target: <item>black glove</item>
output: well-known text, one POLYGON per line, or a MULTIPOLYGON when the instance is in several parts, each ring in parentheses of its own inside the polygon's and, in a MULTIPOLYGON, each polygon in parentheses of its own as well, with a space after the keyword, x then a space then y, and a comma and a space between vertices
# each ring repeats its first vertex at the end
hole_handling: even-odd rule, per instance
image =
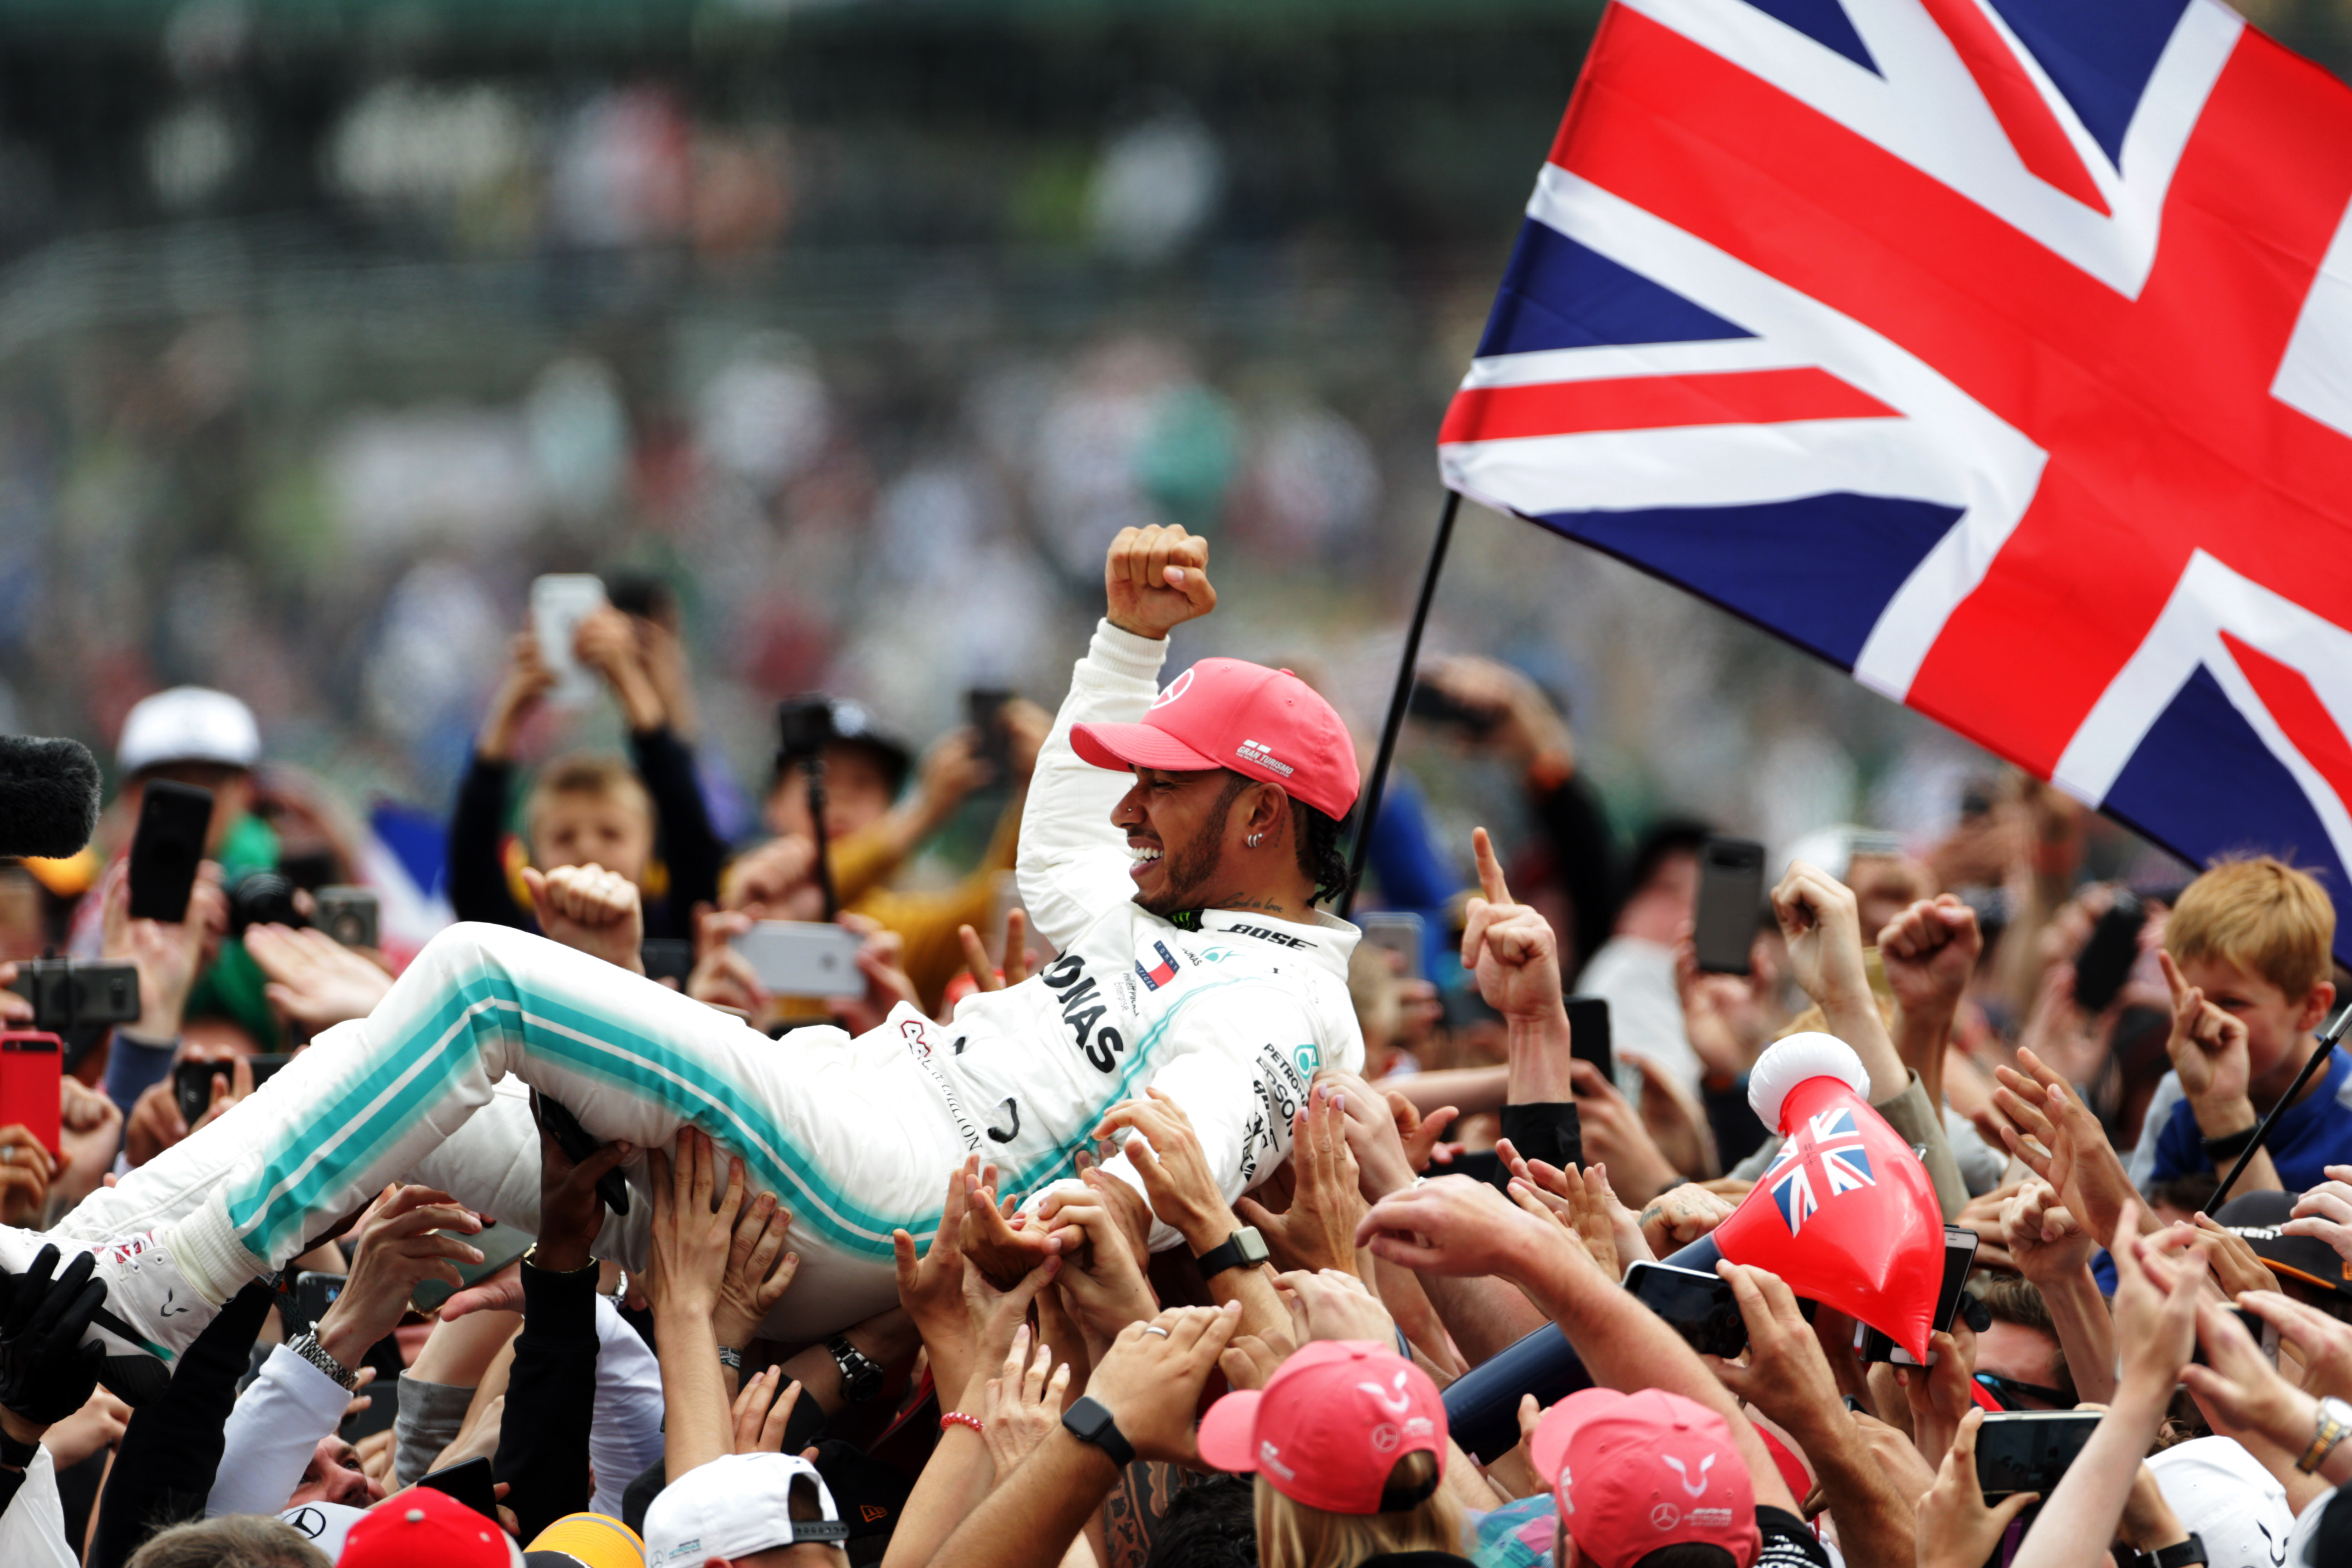
POLYGON ((77 1412, 89 1399, 106 1359, 102 1344, 79 1342, 106 1295, 105 1283, 91 1279, 96 1258, 88 1251, 79 1252, 53 1280, 51 1275, 60 1255, 55 1245, 45 1245, 24 1273, 0 1279, 0 1405, 27 1422, 48 1426, 77 1412))

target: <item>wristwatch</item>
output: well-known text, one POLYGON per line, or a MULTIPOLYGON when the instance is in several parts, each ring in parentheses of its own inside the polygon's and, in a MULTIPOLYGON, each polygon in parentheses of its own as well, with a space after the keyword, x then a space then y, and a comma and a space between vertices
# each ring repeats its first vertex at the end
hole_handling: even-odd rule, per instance
POLYGON ((2189 1531, 2182 1541, 2151 1551, 2134 1552, 2129 1568, 2201 1568, 2209 1563, 2208 1552, 2200 1535, 2189 1531))
POLYGON ((2296 1468, 2306 1475, 2315 1472, 2339 1443, 2352 1431, 2352 1405, 2331 1395, 2320 1401, 2315 1433, 2310 1445, 2296 1461, 2296 1468))
POLYGON ((1081 1397, 1072 1405, 1063 1416, 1063 1426, 1081 1441, 1098 1447, 1122 1469, 1134 1462, 1136 1456, 1131 1445, 1119 1431, 1109 1410, 1091 1397, 1081 1397))
POLYGON ((288 1349, 317 1368, 333 1380, 348 1392, 355 1390, 357 1384, 357 1371, 347 1368, 323 1348, 314 1331, 307 1331, 286 1343, 288 1349))
POLYGON ((834 1359, 841 1376, 845 1400, 852 1405, 865 1403, 882 1394, 886 1375, 885 1368, 853 1345, 844 1334, 837 1334, 825 1342, 825 1348, 834 1359))
POLYGON ((1204 1280, 1228 1269, 1256 1266, 1268 1261, 1269 1252, 1261 1234, 1255 1227, 1244 1226, 1233 1232, 1226 1241, 1196 1257, 1195 1261, 1204 1280))

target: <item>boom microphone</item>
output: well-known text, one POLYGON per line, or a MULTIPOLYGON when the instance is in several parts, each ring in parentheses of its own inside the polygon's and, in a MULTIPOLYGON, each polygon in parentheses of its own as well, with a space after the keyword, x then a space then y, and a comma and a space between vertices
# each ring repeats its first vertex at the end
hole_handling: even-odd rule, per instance
POLYGON ((100 773, 95 759, 88 747, 74 740, 0 735, 0 857, 68 858, 79 853, 88 843, 95 827, 100 805, 100 773))

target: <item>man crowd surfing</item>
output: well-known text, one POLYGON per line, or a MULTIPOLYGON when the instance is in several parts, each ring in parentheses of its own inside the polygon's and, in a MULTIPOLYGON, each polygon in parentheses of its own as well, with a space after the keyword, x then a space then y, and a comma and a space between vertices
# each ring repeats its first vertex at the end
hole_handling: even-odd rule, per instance
MULTIPOLYGON (((2336 1002, 2330 890, 2268 855, 2126 888, 2083 877, 2080 813, 2046 789, 2012 780, 1925 851, 1856 826, 1819 834, 1771 869, 1741 974, 1699 965, 1694 931, 1707 825, 1657 822, 1624 859, 1559 709, 1517 671, 1466 658, 1424 669, 1423 718, 1524 778, 1533 843, 1473 837, 1477 888, 1453 888, 1416 795, 1395 791, 1370 830, 1373 941, 1336 914, 1363 786, 1357 738, 1306 679, 1196 647, 1164 686, 1171 634, 1216 607, 1204 540, 1157 526, 1121 531, 1106 555, 1106 609, 1056 713, 1013 697, 919 757, 854 703, 780 754, 755 844, 721 843, 698 773, 691 680, 660 606, 587 614, 564 659, 518 636, 448 826, 446 930, 384 901, 365 932, 334 931, 320 891, 369 884, 372 858, 328 791, 265 760, 251 714, 225 693, 178 688, 133 709, 116 748, 122 797, 82 861, 0 864, 9 958, 56 949, 136 970, 136 1015, 69 1031, 56 1128, 0 1127, 0 1565, 502 1565, 1266 1568, 2227 1565, 2352 1561, 2352 1056, 2303 1073, 2336 1002), (1748 1094, 1767 1049, 1793 1035, 1835 1052, 1925 1171, 1958 1258, 1924 1363, 1772 1272, 1703 1245, 1770 1169, 1780 1142, 1748 1094), (134 918, 126 852, 143 794, 162 783, 210 792, 204 865, 180 920, 134 918), (602 679, 626 725, 627 753, 530 757, 533 721, 569 662, 602 679), (844 957, 835 984, 794 989, 761 954, 814 933, 844 957), (948 878, 905 869, 961 821, 969 864, 948 878)), ((6 1027, 49 1026, 19 990, 0 990, 6 1027)))

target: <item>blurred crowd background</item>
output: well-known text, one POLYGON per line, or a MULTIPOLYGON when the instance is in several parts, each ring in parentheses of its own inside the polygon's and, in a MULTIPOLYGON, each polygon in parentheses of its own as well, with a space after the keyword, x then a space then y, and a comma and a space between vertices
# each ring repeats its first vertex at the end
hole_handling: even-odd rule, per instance
MULTIPOLYGON (((1163 519, 1213 535, 1225 597, 1217 649, 1312 671, 1368 738, 1376 729, 1439 499, 1432 445, 1601 7, 1591 0, 13 0, 0 14, 0 730, 82 735, 106 752, 132 701, 183 681, 223 687, 255 707, 272 761, 303 766, 383 818, 443 816, 533 576, 551 570, 654 574, 677 592, 695 674, 704 766, 721 834, 743 836, 773 747, 772 702, 808 689, 861 697, 916 742, 959 721, 965 687, 1009 685, 1051 703, 1098 602, 1102 542, 1118 524, 1163 519)), ((1998 769, 1983 754, 1705 605, 1535 529, 1471 509, 1436 606, 1429 649, 1488 654, 1525 668, 1569 708, 1582 767, 1624 832, 1671 806, 1782 846, 1818 825, 1859 817, 1928 842, 1998 769)), ((1449 846, 1477 818, 1512 828, 1517 781, 1419 734, 1407 746, 1449 846)), ((2352 4, 2305 0, 2258 7, 2257 20, 2325 59, 2352 49, 2352 4)), ((2137 852, 2116 831, 2095 855, 2112 874, 2137 852)), ((572 738, 611 740, 609 712, 572 738)))

